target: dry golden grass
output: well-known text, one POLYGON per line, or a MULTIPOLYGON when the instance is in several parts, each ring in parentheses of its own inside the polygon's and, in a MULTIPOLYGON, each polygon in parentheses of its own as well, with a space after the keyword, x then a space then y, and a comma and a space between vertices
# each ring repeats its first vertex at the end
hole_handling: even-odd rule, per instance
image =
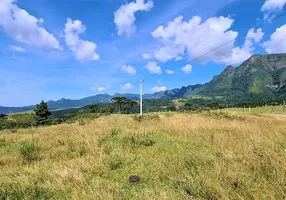
POLYGON ((115 115, 102 117, 84 125, 73 124, 20 130, 15 133, 4 131, 0 132, 0 199, 260 199, 286 199, 286 119, 279 119, 257 116, 235 116, 224 114, 162 114, 159 119, 152 117, 147 118, 139 122, 131 116, 115 115), (23 156, 23 144, 35 143, 36 150, 31 152, 33 160, 26 160, 23 156), (138 175, 142 180, 138 183, 129 183, 128 178, 132 175, 138 175))

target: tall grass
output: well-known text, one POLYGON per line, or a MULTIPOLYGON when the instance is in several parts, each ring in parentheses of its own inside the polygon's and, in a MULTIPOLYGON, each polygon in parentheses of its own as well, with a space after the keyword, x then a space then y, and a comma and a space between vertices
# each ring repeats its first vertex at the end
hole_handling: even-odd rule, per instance
POLYGON ((102 117, 81 125, 77 123, 30 129, 20 129, 14 134, 8 131, 0 131, 0 199, 260 199, 286 199, 286 119, 277 119, 264 116, 243 115, 243 116, 220 113, 218 114, 173 114, 169 116, 163 114, 156 118, 147 116, 139 121, 130 116, 116 115, 102 117), (24 156, 30 154, 42 159, 33 159, 28 164, 23 162, 24 156), (129 182, 129 177, 134 175, 141 177, 137 184, 129 182), (23 144, 28 144, 33 139, 36 149, 31 146, 23 148, 23 144))

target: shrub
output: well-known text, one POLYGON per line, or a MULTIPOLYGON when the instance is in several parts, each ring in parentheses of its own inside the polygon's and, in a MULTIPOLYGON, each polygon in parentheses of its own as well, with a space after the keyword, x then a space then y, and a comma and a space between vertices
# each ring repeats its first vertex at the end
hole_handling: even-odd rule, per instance
POLYGON ((85 125, 86 124, 84 119, 82 118, 81 117, 78 121, 78 124, 81 125, 85 125))
POLYGON ((122 141, 123 145, 129 145, 133 147, 138 146, 146 146, 144 147, 153 146, 155 143, 155 139, 154 141, 152 133, 145 133, 143 134, 137 134, 129 135, 123 138, 122 141))
POLYGON ((28 142, 24 142, 20 149, 21 156, 22 154, 23 161, 27 163, 37 160, 38 156, 37 158, 37 149, 35 145, 33 144, 35 143, 28 142))
POLYGON ((111 136, 114 137, 118 135, 119 133, 119 129, 115 128, 112 128, 111 132, 111 136))
POLYGON ((113 157, 112 158, 109 163, 109 166, 112 171, 115 170, 119 169, 123 164, 123 160, 117 155, 116 155, 113 157))

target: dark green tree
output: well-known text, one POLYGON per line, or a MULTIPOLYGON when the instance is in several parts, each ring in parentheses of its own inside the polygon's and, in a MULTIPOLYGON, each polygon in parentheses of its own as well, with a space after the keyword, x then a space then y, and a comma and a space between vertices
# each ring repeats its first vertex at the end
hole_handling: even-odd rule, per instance
POLYGON ((4 114, 0 114, 0 119, 3 119, 7 117, 8 116, 4 114))
POLYGON ((112 113, 116 110, 115 109, 113 105, 108 105, 110 104, 106 105, 104 106, 106 107, 101 108, 100 112, 103 113, 112 113))
POLYGON ((130 111, 132 114, 133 106, 138 104, 138 102, 134 100, 127 100, 125 101, 126 105, 129 105, 130 107, 130 111))
POLYGON ((125 105, 127 100, 127 98, 125 97, 113 97, 112 99, 113 103, 118 105, 119 107, 119 113, 121 113, 122 104, 123 105, 125 105))
POLYGON ((37 125, 45 125, 49 123, 49 117, 51 114, 49 111, 47 103, 43 101, 41 101, 40 104, 37 104, 35 110, 34 109, 35 115, 36 126, 37 125))
POLYGON ((90 104, 86 106, 85 107, 86 111, 90 113, 97 113, 98 111, 98 105, 94 104, 90 104))

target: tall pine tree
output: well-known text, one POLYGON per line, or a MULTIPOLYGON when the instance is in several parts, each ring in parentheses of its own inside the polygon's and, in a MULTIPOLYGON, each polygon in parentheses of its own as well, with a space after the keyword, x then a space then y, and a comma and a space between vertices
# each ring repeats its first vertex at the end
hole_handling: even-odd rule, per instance
POLYGON ((49 119, 48 119, 51 114, 49 111, 47 103, 43 101, 41 101, 40 104, 37 104, 35 110, 34 109, 35 115, 36 125, 45 125, 49 123, 49 119))

